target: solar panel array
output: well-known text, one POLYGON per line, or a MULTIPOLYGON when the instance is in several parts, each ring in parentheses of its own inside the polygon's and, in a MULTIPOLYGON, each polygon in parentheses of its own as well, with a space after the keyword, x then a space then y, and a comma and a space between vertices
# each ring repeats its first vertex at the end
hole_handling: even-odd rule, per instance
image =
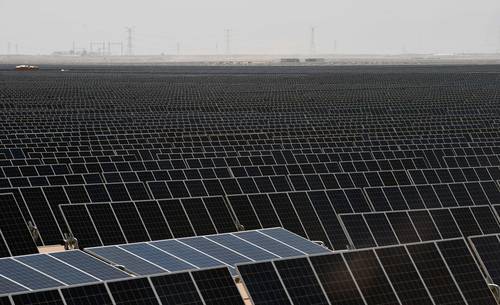
POLYGON ((210 268, 222 266, 227 266, 232 273, 236 275, 235 264, 260 261, 278 258, 308 255, 332 252, 326 248, 311 242, 299 236, 281 228, 272 228, 254 231, 250 231, 166 240, 143 243, 138 243, 92 248, 86 248, 87 252, 106 260, 113 264, 122 266, 129 271, 138 275, 145 275, 194 269, 210 268))
POLYGON ((289 259, 238 265, 238 269, 255 305, 270 304, 492 304, 497 304, 484 279, 480 269, 474 262, 474 258, 464 239, 452 239, 436 242, 428 242, 398 246, 384 247, 289 259))
MULTIPOLYGON (((87 272, 72 272, 71 278, 62 278, 46 264, 58 262, 54 254, 38 254, 38 247, 62 244, 68 232, 77 237, 80 248, 141 276, 197 268, 225 266, 231 275, 238 275, 234 266, 245 262, 246 283, 256 304, 490 304, 484 293, 485 282, 498 283, 496 250, 500 225, 500 140, 498 106, 500 92, 497 66, 444 67, 74 67, 64 73, 50 68, 32 73, 17 73, 0 66, 0 258, 6 269, 20 265, 34 272, 44 287, 22 283, 24 272, 12 272, 17 279, 0 278, 7 290, 50 288, 78 284, 72 292, 61 288, 41 296, 34 294, 20 295, 1 302, 70 304, 92 295, 104 304, 135 302, 157 304, 163 295, 179 303, 226 304, 229 300, 218 300, 216 290, 234 292, 224 277, 204 278, 200 271, 179 275, 176 288, 166 279, 151 289, 153 278, 86 285, 90 279, 102 277, 87 272), (322 256, 282 259, 292 256, 306 256, 323 247, 308 243, 314 250, 286 246, 268 250, 265 237, 277 242, 270 232, 282 232, 278 227, 291 231, 295 239, 315 241, 338 253, 325 260, 323 268, 317 269, 312 262, 322 256), (185 285, 197 291, 180 296, 169 296, 169 289, 179 289, 185 285), (193 252, 194 261, 174 255, 173 251, 193 252), (339 272, 345 280, 332 279, 328 272, 339 272), (466 239, 466 248, 457 242, 454 238, 466 239), (416 288, 414 292, 405 290, 408 285, 416 288)), ((60 264, 62 270, 73 270, 80 260, 60 264)))
POLYGON ((203 270, 146 277, 139 277, 88 284, 29 292, 14 293, 0 299, 1 305, 53 305, 57 304, 64 305, 79 305, 83 304, 102 305, 151 304, 164 304, 193 305, 197 304, 216 305, 244 305, 243 299, 234 281, 227 268, 213 268, 203 270))

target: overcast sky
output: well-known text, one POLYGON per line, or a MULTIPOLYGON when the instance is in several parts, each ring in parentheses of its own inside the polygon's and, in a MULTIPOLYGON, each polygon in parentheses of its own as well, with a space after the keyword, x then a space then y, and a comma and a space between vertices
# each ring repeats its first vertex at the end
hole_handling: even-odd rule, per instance
POLYGON ((134 54, 175 54, 179 43, 181 54, 212 54, 225 52, 224 28, 231 29, 231 54, 249 54, 308 53, 310 49, 310 30, 314 25, 316 53, 331 53, 335 51, 335 41, 337 41, 337 53, 363 54, 429 53, 494 52, 500 50, 500 0, 258 0, 52 0, 0 0, 0 54, 7 52, 9 41, 14 54, 16 43, 21 54, 46 54, 54 51, 71 49, 73 40, 77 47, 88 49, 91 41, 101 41, 126 42, 126 26, 134 27, 133 44, 134 54))

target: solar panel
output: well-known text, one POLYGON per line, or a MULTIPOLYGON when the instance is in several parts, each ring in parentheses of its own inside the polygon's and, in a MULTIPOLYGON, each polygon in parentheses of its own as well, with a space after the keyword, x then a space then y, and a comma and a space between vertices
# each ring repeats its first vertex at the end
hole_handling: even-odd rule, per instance
MULTIPOLYGON (((202 252, 202 253, 207 255, 213 258, 230 266, 234 266, 239 263, 242 263, 252 261, 247 257, 242 255, 235 252, 230 249, 216 243, 206 238, 200 237, 202 238, 186 238, 179 240, 183 243, 202 252)), ((233 269, 232 267, 229 269, 233 269)))
POLYGON ((494 283, 496 284, 500 283, 500 241, 497 235, 490 235, 488 236, 477 236, 469 237, 470 242, 476 253, 488 278, 494 283))
POLYGON ((277 242, 271 238, 266 236, 267 235, 262 234, 257 231, 248 231, 242 232, 234 233, 234 235, 245 240, 246 241, 258 246, 272 253, 281 257, 298 256, 305 254, 298 250, 284 244, 277 242))
POLYGON ((90 305, 113 305, 112 300, 104 284, 100 283, 101 284, 97 284, 78 286, 70 287, 61 289, 62 294, 66 305, 83 305, 81 304, 90 305))
POLYGON ((395 291, 399 297, 401 304, 414 305, 434 304, 414 265, 405 248, 403 247, 388 247, 384 248, 375 249, 377 256, 389 279, 393 286, 395 291))
POLYGON ((158 305, 160 304, 151 285, 148 278, 138 278, 134 279, 129 279, 125 280, 108 282, 107 285, 114 301, 116 305, 129 305, 135 304, 154 305, 158 305))
POLYGON ((343 258, 340 254, 330 254, 328 255, 319 255, 310 257, 310 261, 315 271, 319 281, 322 285, 327 296, 332 305, 337 305, 360 304, 365 302, 352 276, 350 271, 343 258))
POLYGON ((149 235, 152 241, 153 240, 168 239, 173 237, 167 222, 157 202, 155 201, 136 201, 135 204, 140 216, 142 219, 149 235))
POLYGON ((245 305, 236 285, 227 268, 217 268, 215 269, 211 269, 196 271, 191 273, 198 289, 206 305, 245 305))
POLYGON ((60 281, 68 285, 72 285, 93 282, 97 281, 98 279, 69 265, 50 256, 46 255, 30 255, 26 256, 16 257, 15 260, 20 262, 34 269, 42 272, 47 275, 60 281))
POLYGON ((32 289, 41 289, 62 286, 66 283, 57 280, 47 275, 41 273, 21 263, 15 261, 9 258, 0 259, 0 273, 4 277, 9 279, 19 284, 32 289))
POLYGON ((79 244, 82 248, 94 246, 98 246, 102 245, 101 239, 96 229, 85 205, 81 204, 73 204, 69 205, 61 205, 59 206, 64 217, 71 231, 75 237, 77 237, 79 244))
POLYGON ((357 248, 364 248, 375 247, 376 243, 373 236, 362 215, 360 214, 346 214, 342 215, 338 215, 341 220, 348 233, 353 245, 357 248))
POLYGON ((304 253, 312 255, 313 254, 327 253, 331 252, 331 251, 310 241, 305 239, 302 237, 282 228, 271 228, 269 229, 265 229, 258 231, 261 233, 275 239, 304 253))
POLYGON ((38 253, 38 251, 29 231, 25 221, 16 202, 15 197, 11 194, 0 194, 0 206, 2 206, 2 213, 0 213, 0 228, 1 234, 6 246, 8 247, 7 253, 4 248, 2 256, 19 255, 38 253))
POLYGON ((125 237, 128 242, 139 242, 147 240, 151 240, 147 232, 136 208, 134 202, 124 202, 116 203, 110 203, 116 217, 119 223, 125 237))
POLYGON ((129 277, 129 275, 81 251, 64 251, 66 252, 51 253, 49 255, 55 258, 73 266, 87 273, 88 274, 101 280, 109 280, 122 278, 129 277))
POLYGON ((469 304, 496 304, 495 300, 474 260, 474 258, 468 249, 467 245, 463 239, 459 239, 455 240, 443 241, 437 243, 439 249, 443 257, 464 297, 469 304))
POLYGON ((86 249, 86 251, 115 264, 123 266, 126 266, 127 270, 128 270, 138 275, 145 275, 166 272, 167 270, 162 268, 143 259, 138 256, 131 253, 119 247, 115 246, 105 246, 107 247, 90 248, 86 249))
POLYGON ((121 228, 118 222, 114 216, 114 214, 110 204, 89 204, 87 208, 95 226, 98 232, 102 232, 100 235, 103 245, 110 245, 114 244, 125 243, 126 241, 121 228))
POLYGON ((278 260, 273 262, 285 287, 291 299, 294 304, 327 304, 329 303, 325 294, 307 258, 296 258, 298 259, 278 260))
POLYGON ((398 242, 397 238, 385 214, 381 213, 377 213, 371 214, 368 213, 363 215, 366 222, 378 246, 381 246, 397 244, 398 242))
POLYGON ((2 275, 1 277, 0 275, 0 294, 5 294, 23 291, 25 291, 31 289, 23 285, 17 283, 2 275))
POLYGON ((195 231, 197 235, 206 235, 213 234, 217 233, 215 227, 211 218, 201 198, 190 198, 181 200, 182 205, 188 216, 195 231))
POLYGON ((366 251, 345 252, 343 255, 359 288, 368 304, 399 304, 400 302, 376 257, 374 252, 371 250, 364 250, 366 251))
POLYGON ((158 202, 161 208, 174 237, 177 238, 191 236, 196 235, 190 221, 179 199, 174 199, 172 200, 159 200, 158 202))
POLYGON ((239 265, 238 266, 238 271, 241 276, 245 286, 250 294, 252 301, 254 305, 267 305, 276 304, 291 305, 288 295, 274 267, 273 263, 269 262, 239 265))
POLYGON ((456 284, 445 263, 441 257, 435 244, 431 243, 423 243, 421 244, 411 245, 407 246, 407 249, 424 282, 436 304, 466 304, 459 289, 456 284))
MULTIPOLYGON (((129 252, 170 272, 181 271, 183 270, 196 269, 197 267, 189 263, 181 258, 176 257, 164 251, 151 245, 143 243, 136 244, 129 244, 121 246, 121 248, 129 252)), ((124 265, 128 266, 128 264, 124 264, 124 265)))
POLYGON ((166 276, 157 276, 151 277, 151 281, 161 303, 164 304, 193 305, 202 305, 204 304, 189 273, 179 273, 175 274, 171 274, 166 276))
POLYGON ((58 290, 48 290, 44 291, 27 293, 17 295, 13 295, 12 298, 14 304, 19 305, 65 305, 60 294, 58 290))
POLYGON ((206 236, 206 238, 235 251, 243 254, 247 257, 253 260, 258 261, 267 260, 276 258, 280 257, 264 249, 242 239, 232 234, 219 234, 217 235, 206 236))

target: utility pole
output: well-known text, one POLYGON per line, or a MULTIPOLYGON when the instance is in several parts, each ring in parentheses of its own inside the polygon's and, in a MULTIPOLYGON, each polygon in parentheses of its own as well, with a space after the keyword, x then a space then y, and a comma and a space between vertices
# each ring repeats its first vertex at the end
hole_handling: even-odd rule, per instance
POLYGON ((316 50, 315 39, 315 27, 311 27, 310 40, 310 54, 315 54, 316 50))
POLYGON ((129 56, 133 55, 133 47, 132 40, 133 28, 131 27, 126 27, 127 37, 127 55, 129 55, 129 56))
POLYGON ((231 38, 231 31, 230 29, 226 29, 225 32, 226 51, 226 54, 229 55, 231 50, 230 48, 231 38))
POLYGON ((498 53, 500 53, 500 27, 498 30, 498 38, 497 36, 498 42, 497 41, 498 44, 498 53))
POLYGON ((7 47, 7 55, 10 55, 11 53, 11 42, 8 42, 7 47))

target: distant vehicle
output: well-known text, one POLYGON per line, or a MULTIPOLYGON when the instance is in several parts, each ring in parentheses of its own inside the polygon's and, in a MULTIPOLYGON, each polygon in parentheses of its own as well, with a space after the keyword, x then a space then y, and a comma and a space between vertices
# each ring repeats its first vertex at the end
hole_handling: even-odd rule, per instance
POLYGON ((26 71, 39 70, 39 67, 34 65, 19 65, 17 66, 16 67, 16 71, 26 71))

